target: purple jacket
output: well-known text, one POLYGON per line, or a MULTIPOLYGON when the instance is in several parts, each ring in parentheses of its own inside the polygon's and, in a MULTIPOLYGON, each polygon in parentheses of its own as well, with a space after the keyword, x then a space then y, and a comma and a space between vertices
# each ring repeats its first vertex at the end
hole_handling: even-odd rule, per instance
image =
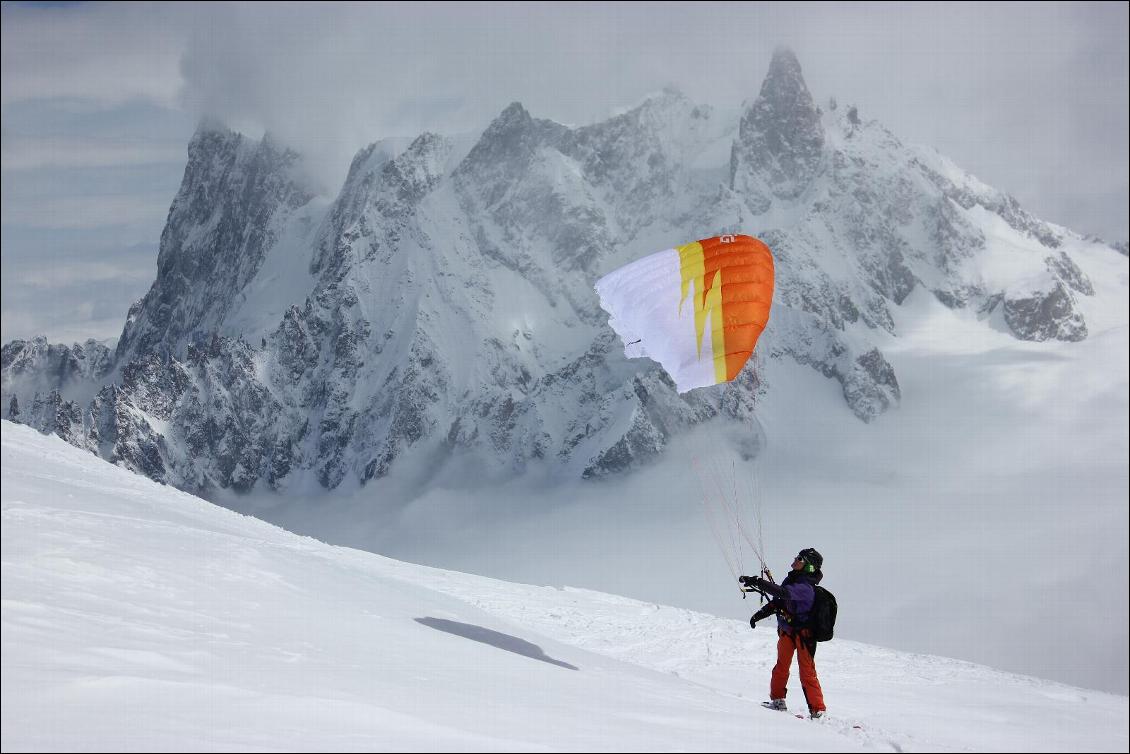
POLYGON ((793 633, 797 625, 803 626, 807 621, 815 600, 815 591, 814 586, 822 580, 822 572, 818 570, 811 574, 792 570, 779 585, 759 580, 759 585, 765 593, 772 597, 771 601, 754 615, 754 621, 762 619, 773 613, 777 614, 779 630, 789 634, 793 633))

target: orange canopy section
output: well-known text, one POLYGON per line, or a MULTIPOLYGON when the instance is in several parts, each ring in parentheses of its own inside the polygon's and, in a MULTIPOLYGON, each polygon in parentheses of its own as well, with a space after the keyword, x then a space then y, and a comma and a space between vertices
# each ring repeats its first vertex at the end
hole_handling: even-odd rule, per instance
POLYGON ((721 235, 657 252, 611 272, 596 283, 602 306, 611 314, 610 324, 626 344, 625 352, 629 357, 648 356, 660 362, 676 382, 679 392, 734 379, 748 360, 769 319, 774 285, 774 265, 770 249, 758 239, 744 235, 721 235))

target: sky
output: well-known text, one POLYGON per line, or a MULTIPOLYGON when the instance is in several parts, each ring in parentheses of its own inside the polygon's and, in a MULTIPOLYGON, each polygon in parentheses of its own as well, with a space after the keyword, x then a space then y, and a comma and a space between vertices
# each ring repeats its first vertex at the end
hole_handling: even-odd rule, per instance
POLYGON ((1114 241, 1128 238, 1128 15, 1126 3, 779 3, 533 3, 459 4, 4 3, 2 7, 2 192, 0 198, 2 341, 42 334, 63 342, 117 337, 130 304, 142 296, 155 276, 160 232, 183 173, 187 143, 200 117, 212 116, 254 137, 268 130, 304 154, 328 197, 335 195, 354 151, 377 139, 433 131, 450 135, 479 131, 510 102, 521 101, 533 115, 574 126, 600 121, 630 107, 664 86, 675 86, 697 102, 729 110, 755 99, 775 46, 794 49, 816 101, 855 104, 864 119, 876 118, 904 141, 932 146, 992 186, 1008 192, 1040 218, 1114 241))
MULTIPOLYGON (((771 628, 589 590, 526 585, 415 565, 301 537, 120 469, 58 439, 5 421, 2 436, 3 595, 2 744, 4 751, 661 751, 1127 751, 1128 697, 1088 690, 942 657, 893 651, 840 637, 820 645, 816 655, 827 711, 817 723, 761 708, 777 641, 771 628)), ((793 713, 807 712, 794 672, 787 700, 793 713)))

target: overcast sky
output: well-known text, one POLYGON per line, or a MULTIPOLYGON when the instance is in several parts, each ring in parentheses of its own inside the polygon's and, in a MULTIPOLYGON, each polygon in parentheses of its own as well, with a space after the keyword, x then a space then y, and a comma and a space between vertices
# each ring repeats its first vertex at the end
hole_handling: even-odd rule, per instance
POLYGON ((186 143, 201 115, 211 115, 254 136, 267 129, 306 154, 333 195, 355 150, 381 137, 414 135, 425 129, 450 134, 481 129, 509 103, 520 100, 533 115, 576 126, 601 120, 672 84, 697 102, 730 109, 756 96, 776 45, 792 47, 815 99, 857 105, 863 118, 876 118, 905 141, 932 146, 1044 219, 1115 241, 1128 234, 1128 3, 838 3, 458 4, 343 5, 322 3, 276 5, 3 3, 2 12, 2 340, 44 334, 60 342, 117 336, 130 303, 142 296, 154 277, 160 231, 183 172, 186 143))

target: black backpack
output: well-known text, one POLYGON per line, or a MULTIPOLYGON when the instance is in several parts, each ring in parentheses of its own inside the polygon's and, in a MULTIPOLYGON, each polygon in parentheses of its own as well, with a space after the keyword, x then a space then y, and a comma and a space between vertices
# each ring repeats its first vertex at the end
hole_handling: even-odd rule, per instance
POLYGON ((807 627, 812 633, 813 638, 818 642, 832 640, 838 607, 836 599, 832 593, 820 586, 814 586, 815 596, 814 603, 807 622, 807 627))

